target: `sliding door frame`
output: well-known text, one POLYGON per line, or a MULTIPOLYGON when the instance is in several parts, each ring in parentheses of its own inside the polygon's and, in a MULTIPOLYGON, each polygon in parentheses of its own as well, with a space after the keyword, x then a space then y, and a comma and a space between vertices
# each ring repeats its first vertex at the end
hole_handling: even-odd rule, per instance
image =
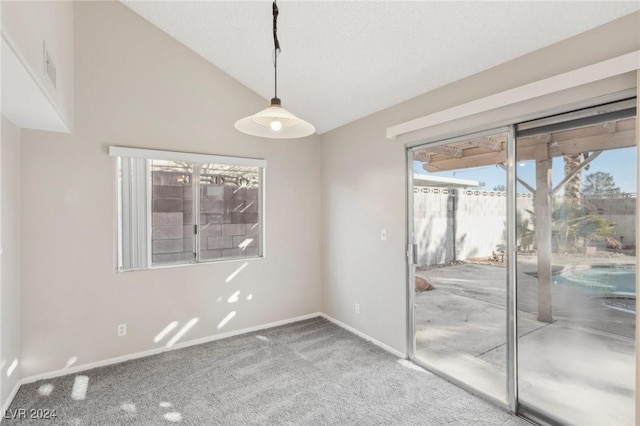
POLYGON ((515 190, 515 126, 509 125, 425 143, 406 148, 407 192, 407 274, 409 281, 407 287, 408 316, 407 337, 407 348, 408 358, 416 364, 479 397, 514 413, 517 411, 517 370, 516 366, 517 354, 517 342, 516 337, 517 329, 515 275, 516 228, 515 215, 509 212, 515 212, 516 195, 515 190), (451 144, 473 138, 479 138, 498 134, 506 134, 507 190, 507 255, 507 285, 505 326, 506 334, 507 354, 505 362, 506 376, 506 388, 507 402, 497 399, 434 367, 416 357, 415 346, 415 288, 416 242, 414 232, 414 200, 413 157, 415 152, 426 148, 451 144))
POLYGON ((516 125, 511 125, 507 134, 507 142, 506 146, 507 156, 507 253, 507 324, 506 328, 507 334, 507 400, 510 411, 516 413, 518 409, 518 347, 517 324, 518 320, 517 311, 517 232, 516 213, 517 209, 516 202, 517 197, 516 178, 516 125))
MULTIPOLYGON (((406 218, 407 222, 407 303, 407 356, 412 362, 479 397, 513 413, 543 424, 554 423, 554 419, 534 408, 519 403, 518 386, 517 292, 516 283, 517 268, 516 205, 517 196, 516 189, 516 140, 519 131, 560 121, 558 115, 574 114, 575 118, 580 118, 588 111, 580 111, 594 107, 634 99, 636 104, 636 133, 640 134, 637 90, 633 89, 598 97, 532 114, 528 116, 511 119, 501 127, 490 127, 463 134, 447 135, 423 140, 406 146, 406 160, 407 182, 406 188, 407 210, 406 218), (414 199, 413 158, 415 152, 428 147, 434 147, 462 141, 469 138, 486 136, 498 133, 507 133, 506 154, 507 178, 507 317, 506 337, 507 349, 506 370, 507 404, 437 369, 416 357, 415 349, 415 278, 416 242, 414 236, 414 199)), ((636 341, 636 366, 639 356, 638 344, 636 341)), ((637 162, 640 166, 640 149, 638 149, 637 162)), ((640 327, 640 321, 636 316, 636 327, 640 327)), ((636 146, 640 148, 640 140, 636 139, 636 146)), ((640 275, 635 286, 640 287, 640 275)), ((640 186, 640 171, 636 171, 639 175, 638 180, 640 186)), ((636 418, 640 412, 640 408, 637 408, 636 418)), ((640 83, 640 72, 637 79, 640 83)), ((639 391, 636 385, 636 396, 639 391)), ((638 264, 638 254, 635 260, 638 264)), ((636 377, 640 376, 636 370, 636 377)))

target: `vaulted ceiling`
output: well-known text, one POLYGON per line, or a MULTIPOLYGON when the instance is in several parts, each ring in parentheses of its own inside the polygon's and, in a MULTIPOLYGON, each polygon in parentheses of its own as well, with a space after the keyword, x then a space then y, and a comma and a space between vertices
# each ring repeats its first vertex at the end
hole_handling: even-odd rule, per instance
MULTIPOLYGON (((501 2, 427 1, 281 1, 278 31, 282 52, 278 59, 278 94, 287 109, 316 126, 319 134, 434 89, 570 37, 640 9, 640 2, 532 1, 501 2)), ((273 95, 273 86, 271 1, 220 1, 202 2, 180 1, 122 1, 125 5, 263 97, 266 103, 273 95)), ((247 115, 257 111, 247 109, 247 115)))

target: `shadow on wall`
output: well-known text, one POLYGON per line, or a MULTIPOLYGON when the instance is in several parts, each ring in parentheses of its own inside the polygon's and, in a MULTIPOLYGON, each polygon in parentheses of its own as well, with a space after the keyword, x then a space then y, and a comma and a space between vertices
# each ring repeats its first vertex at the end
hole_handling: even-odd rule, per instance
POLYGON ((414 190, 414 230, 418 253, 418 264, 423 266, 443 264, 475 258, 490 258, 506 244, 506 224, 504 220, 506 213, 506 204, 504 194, 491 191, 465 191, 454 188, 449 189, 422 187, 414 190))
MULTIPOLYGON (((416 209, 414 223, 415 240, 418 248, 418 265, 433 265, 450 263, 459 260, 459 253, 464 252, 467 240, 467 232, 462 233, 457 229, 458 217, 457 201, 458 190, 450 189, 446 198, 441 197, 431 206, 427 200, 416 203, 416 209), (425 221, 430 212, 430 217, 425 221)), ((471 248, 464 258, 474 256, 479 252, 476 248, 471 248)))
POLYGON ((417 244, 418 254, 417 265, 430 265, 434 264, 445 263, 450 249, 447 245, 447 239, 445 235, 438 238, 433 231, 434 226, 433 221, 429 221, 422 229, 418 229, 418 224, 416 224, 415 240, 417 244))

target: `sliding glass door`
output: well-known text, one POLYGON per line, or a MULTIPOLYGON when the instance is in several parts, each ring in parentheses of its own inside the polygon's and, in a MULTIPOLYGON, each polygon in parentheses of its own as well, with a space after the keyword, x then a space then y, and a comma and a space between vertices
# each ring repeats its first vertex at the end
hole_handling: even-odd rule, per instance
POLYGON ((506 150, 510 130, 506 128, 423 147, 411 152, 414 253, 413 279, 415 360, 436 370, 450 379, 468 385, 501 404, 507 404, 507 324, 508 312, 507 293, 507 181, 506 150))
POLYGON ((635 136, 635 100, 610 106, 611 112, 593 114, 589 111, 518 125, 517 152, 517 223, 518 237, 517 254, 519 378, 519 398, 521 406, 553 422, 586 425, 630 425, 634 423, 635 381, 636 273, 636 242, 637 152, 635 136))
POLYGON ((479 395, 537 421, 562 424, 601 425, 634 424, 636 339, 636 200, 637 196, 636 99, 630 99, 493 130, 421 145, 408 150, 409 336, 410 357, 413 361, 479 395))

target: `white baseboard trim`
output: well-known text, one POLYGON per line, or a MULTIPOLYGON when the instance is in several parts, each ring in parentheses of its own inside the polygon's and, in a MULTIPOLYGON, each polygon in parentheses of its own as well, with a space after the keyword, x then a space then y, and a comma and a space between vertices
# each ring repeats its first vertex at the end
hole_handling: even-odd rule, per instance
POLYGON ((52 371, 23 378, 18 382, 4 405, 2 412, 3 416, 13 400, 21 385, 81 372, 97 368, 116 364, 165 352, 179 349, 210 342, 226 338, 292 323, 317 317, 321 317, 339 326, 376 345, 399 358, 406 359, 406 354, 391 347, 344 323, 330 316, 320 312, 317 312, 274 322, 209 336, 180 343, 170 347, 162 347, 149 350, 116 357, 63 369, 52 371))
MULTIPOLYGON (((26 384, 35 382, 40 380, 49 379, 66 375, 73 374, 92 369, 120 363, 131 360, 145 357, 165 352, 210 342, 234 336, 279 326, 312 318, 323 316, 319 311, 315 313, 309 314, 261 325, 218 334, 206 337, 183 342, 170 347, 163 347, 116 357, 72 367, 48 372, 23 378, 19 384, 26 384)), ((10 402, 14 398, 10 398, 7 407, 10 402)))
POLYGON ((16 395, 19 389, 22 384, 22 380, 18 380, 18 381, 15 385, 4 404, 2 407, 2 415, 0 418, 0 423, 2 422, 9 407, 16 395))
POLYGON ((343 328, 374 344, 396 356, 403 359, 407 359, 407 354, 397 350, 385 344, 352 327, 324 313, 320 313, 319 315, 342 328, 343 328))

